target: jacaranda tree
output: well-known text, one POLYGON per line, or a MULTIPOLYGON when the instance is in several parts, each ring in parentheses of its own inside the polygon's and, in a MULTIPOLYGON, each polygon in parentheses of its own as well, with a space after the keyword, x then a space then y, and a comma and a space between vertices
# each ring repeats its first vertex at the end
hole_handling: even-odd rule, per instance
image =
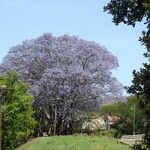
POLYGON ((66 35, 58 37, 55 37, 48 33, 34 39, 25 41, 21 44, 11 48, 8 54, 4 59, 0 67, 1 73, 5 73, 10 68, 17 72, 20 76, 20 80, 21 79, 30 83, 32 87, 28 90, 34 95, 33 107, 37 110, 37 115, 41 123, 44 123, 43 118, 45 118, 48 125, 53 127, 52 131, 59 134, 63 131, 63 127, 68 124, 72 121, 73 117, 80 118, 84 117, 87 111, 92 111, 97 108, 99 108, 101 101, 106 100, 110 101, 118 99, 123 99, 122 91, 123 87, 112 74, 111 70, 118 67, 117 58, 107 51, 106 48, 102 47, 98 44, 90 41, 86 41, 75 36, 70 36, 66 35), (43 115, 42 117, 39 117, 39 113, 43 115))

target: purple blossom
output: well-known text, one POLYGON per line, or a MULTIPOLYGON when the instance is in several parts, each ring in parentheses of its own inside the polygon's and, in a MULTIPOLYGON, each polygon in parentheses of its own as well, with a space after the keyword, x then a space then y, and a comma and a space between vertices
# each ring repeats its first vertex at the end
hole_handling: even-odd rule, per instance
POLYGON ((70 118, 73 113, 77 114, 82 116, 85 112, 94 110, 103 101, 112 101, 118 99, 122 101, 123 97, 122 93, 123 87, 112 75, 112 69, 118 68, 118 63, 117 58, 110 53, 107 49, 94 42, 88 41, 83 40, 75 36, 70 36, 66 35, 58 37, 51 36, 52 34, 47 33, 35 39, 25 41, 21 44, 11 48, 8 54, 4 59, 0 67, 0 72, 5 73, 9 68, 17 72, 22 80, 28 81, 31 85, 30 91, 34 96, 34 106, 45 109, 45 113, 48 113, 51 118, 53 117, 54 110, 57 104, 57 116, 61 116, 66 122, 70 118))

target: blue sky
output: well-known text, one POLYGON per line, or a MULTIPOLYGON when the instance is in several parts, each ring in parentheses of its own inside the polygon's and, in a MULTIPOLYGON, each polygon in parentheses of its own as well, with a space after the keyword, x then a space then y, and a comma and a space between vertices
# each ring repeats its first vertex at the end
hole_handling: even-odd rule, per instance
POLYGON ((8 52, 10 47, 14 46, 18 44, 27 39, 31 39, 37 37, 41 35, 45 32, 49 32, 56 36, 63 35, 63 34, 76 35, 86 40, 91 40, 97 42, 101 45, 104 46, 116 56, 117 56, 119 63, 119 68, 114 71, 114 76, 116 76, 120 82, 126 85, 130 85, 132 78, 132 70, 134 69, 139 70, 145 60, 142 55, 145 50, 143 48, 137 38, 141 35, 141 31, 146 28, 139 22, 135 28, 130 27, 123 24, 116 26, 110 21, 112 16, 103 12, 103 6, 106 5, 109 0, 0 0, 0 61, 1 63, 3 58, 8 52))

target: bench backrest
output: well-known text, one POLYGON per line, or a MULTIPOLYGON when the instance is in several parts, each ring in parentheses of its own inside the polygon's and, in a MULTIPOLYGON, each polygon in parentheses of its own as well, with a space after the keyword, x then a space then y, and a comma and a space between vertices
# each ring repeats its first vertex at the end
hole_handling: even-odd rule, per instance
POLYGON ((142 140, 144 138, 144 134, 140 134, 136 135, 125 135, 120 138, 122 139, 129 139, 142 140))

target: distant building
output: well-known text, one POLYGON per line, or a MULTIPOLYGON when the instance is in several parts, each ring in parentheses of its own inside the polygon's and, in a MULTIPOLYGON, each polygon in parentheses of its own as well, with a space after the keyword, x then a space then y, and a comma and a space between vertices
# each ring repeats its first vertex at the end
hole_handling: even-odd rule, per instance
POLYGON ((105 130, 110 130, 112 125, 117 121, 119 120, 119 117, 115 116, 112 116, 101 114, 99 117, 87 120, 88 119, 80 120, 79 119, 73 122, 73 126, 74 132, 95 132, 105 130))
POLYGON ((85 130, 94 131, 101 130, 105 130, 105 122, 103 117, 99 117, 95 119, 90 119, 90 121, 85 121, 82 125, 82 129, 85 130))

